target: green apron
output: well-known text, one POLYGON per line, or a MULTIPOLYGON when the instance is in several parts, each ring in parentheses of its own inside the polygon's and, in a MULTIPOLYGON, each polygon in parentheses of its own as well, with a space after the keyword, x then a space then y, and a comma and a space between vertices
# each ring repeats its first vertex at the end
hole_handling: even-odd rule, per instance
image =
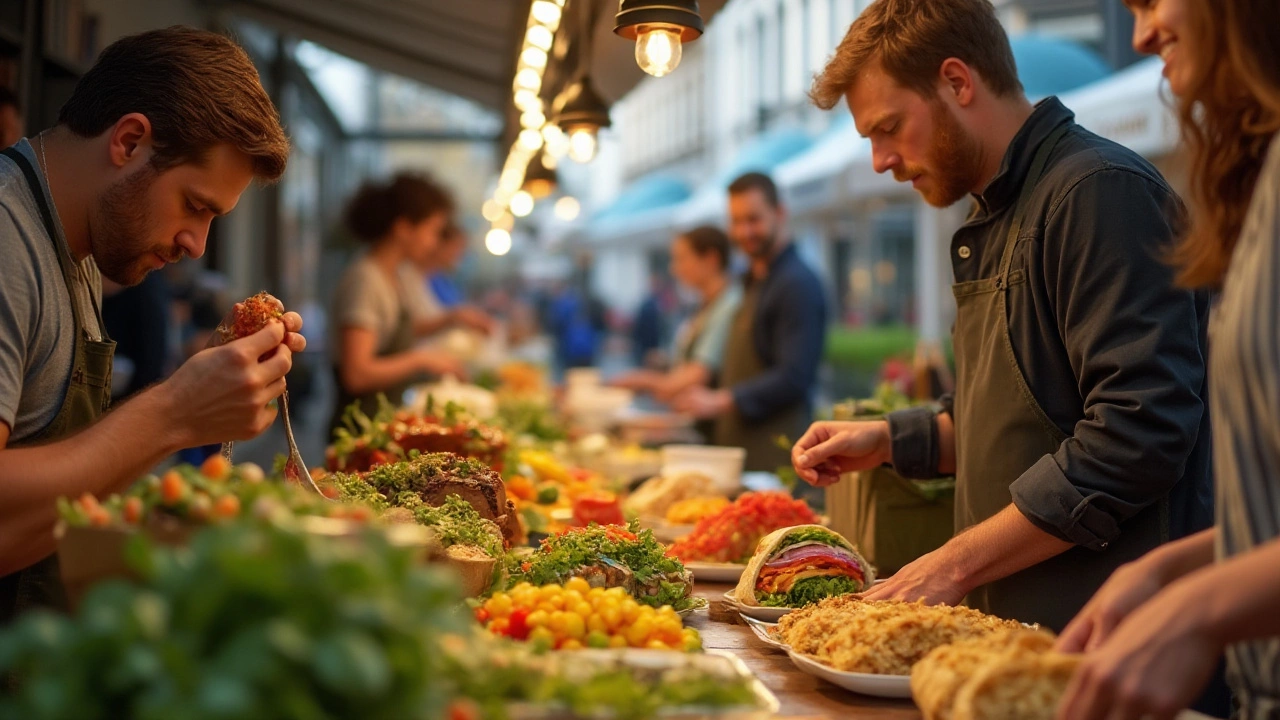
MULTIPOLYGON (((785 436, 794 441, 805 431, 808 419, 805 404, 801 402, 762 421, 748 423, 736 409, 717 418, 713 436, 715 445, 730 447, 743 447, 746 451, 744 470, 750 472, 772 472, 791 463, 789 450, 779 447, 775 440, 780 436, 785 436)), ((755 378, 767 370, 755 347, 753 331, 762 281, 756 280, 745 287, 743 297, 732 324, 720 375, 720 387, 731 388, 740 383, 755 378)))
MULTIPOLYGON (((101 311, 90 288, 89 294, 103 340, 92 340, 86 331, 81 306, 74 291, 78 270, 59 243, 53 216, 36 172, 25 156, 9 147, 2 152, 15 162, 22 171, 39 207, 46 232, 54 245, 73 310, 75 340, 72 371, 64 400, 53 420, 38 435, 8 446, 14 448, 52 442, 66 437, 90 425, 109 408, 113 352, 116 344, 106 337, 101 311)), ((0 578, 0 627, 8 625, 20 614, 30 609, 41 607, 63 610, 68 606, 56 552, 26 568, 0 578)))
MULTIPOLYGON (((1041 458, 1054 453, 1067 438, 1037 403, 1015 357, 1006 319, 1009 288, 1027 281, 1026 271, 1011 268, 1029 197, 1042 174, 1050 152, 1068 128, 1064 124, 1040 146, 1021 191, 996 277, 954 284, 953 290, 957 303, 954 342, 957 377, 954 414, 957 474, 955 525, 957 532, 993 517, 1012 503, 1010 485, 1041 458)), ((1038 623, 1060 632, 1118 566, 1137 558, 1168 539, 1168 503, 1164 500, 1124 522, 1121 535, 1100 552, 1078 546, 1050 560, 974 590, 967 599, 968 604, 985 612, 1030 623, 1038 623)))
MULTIPOLYGON (((378 410, 378 395, 381 394, 398 407, 402 404, 404 394, 414 382, 407 381, 382 391, 360 395, 353 395, 343 387, 340 369, 335 365, 334 370, 335 386, 337 390, 337 400, 330 424, 330 439, 336 429, 345 427, 343 420, 346 409, 353 404, 358 404, 360 409, 366 416, 373 417, 378 410)), ((385 344, 378 349, 377 356, 384 357, 398 354, 412 349, 416 341, 412 320, 401 292, 402 300, 395 328, 385 344)))

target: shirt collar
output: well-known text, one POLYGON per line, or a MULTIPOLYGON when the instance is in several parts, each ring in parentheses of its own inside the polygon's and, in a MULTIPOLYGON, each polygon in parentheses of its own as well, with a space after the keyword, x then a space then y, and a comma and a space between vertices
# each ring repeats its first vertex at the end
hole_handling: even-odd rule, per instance
POLYGON ((1074 119, 1074 114, 1055 97, 1049 97, 1037 103, 1032 113, 1012 141, 1004 156, 1000 169, 995 176, 975 198, 981 208, 988 212, 1000 210, 1012 204, 1016 199, 1039 147, 1058 126, 1074 119))

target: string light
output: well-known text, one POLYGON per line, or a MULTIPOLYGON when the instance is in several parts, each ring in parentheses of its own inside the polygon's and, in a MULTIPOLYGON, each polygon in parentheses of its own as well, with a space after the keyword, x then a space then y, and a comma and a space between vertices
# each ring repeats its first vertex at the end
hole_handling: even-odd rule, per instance
POLYGON ((532 213, 535 203, 533 196, 528 192, 524 190, 518 190, 512 197, 510 203, 510 211, 516 217, 521 218, 526 217, 532 213))
POLYGON ((501 228, 494 227, 489 230, 485 237, 485 242, 486 248, 492 255, 501 257, 505 255, 511 250, 512 244, 512 240, 510 232, 501 228))
POLYGON ((566 222, 571 222, 579 216, 580 212, 580 204, 573 196, 565 196, 558 199, 554 206, 554 212, 557 218, 566 222))

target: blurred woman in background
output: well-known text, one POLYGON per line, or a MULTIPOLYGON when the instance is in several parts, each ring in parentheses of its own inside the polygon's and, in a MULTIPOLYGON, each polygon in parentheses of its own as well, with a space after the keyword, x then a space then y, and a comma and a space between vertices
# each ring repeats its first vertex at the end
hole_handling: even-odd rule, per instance
POLYGON ((1062 720, 1172 718, 1206 686, 1223 651, 1227 654, 1229 680, 1240 708, 1234 717, 1257 720, 1280 717, 1280 541, 1280 147, 1275 138, 1280 126, 1280 5, 1273 0, 1125 0, 1135 17, 1134 49, 1165 58, 1164 74, 1176 99, 1183 137, 1191 153, 1192 227, 1175 252, 1183 285, 1221 289, 1210 327, 1209 391, 1216 498, 1217 527, 1159 548, 1115 572, 1059 639, 1060 650, 1087 652, 1057 713, 1062 720))
POLYGON ((732 320, 742 296, 741 287, 730 274, 731 244, 726 234, 714 227, 705 226, 693 229, 676 237, 671 248, 671 274, 684 286, 696 293, 700 308, 677 330, 670 369, 666 372, 639 370, 620 376, 613 381, 615 385, 651 394, 659 400, 666 401, 688 388, 697 385, 715 387, 732 320))
POLYGON ((341 427, 345 408, 356 402, 367 415, 377 411, 377 394, 384 394, 397 405, 408 386, 429 376, 462 375, 462 365, 443 351, 413 347, 419 335, 414 328, 413 298, 421 293, 424 279, 419 269, 429 261, 451 219, 454 202, 446 190, 424 175, 401 173, 386 182, 366 182, 352 198, 346 212, 346 224, 353 235, 369 247, 347 270, 336 288, 331 316, 334 372, 339 392, 330 430, 341 427))

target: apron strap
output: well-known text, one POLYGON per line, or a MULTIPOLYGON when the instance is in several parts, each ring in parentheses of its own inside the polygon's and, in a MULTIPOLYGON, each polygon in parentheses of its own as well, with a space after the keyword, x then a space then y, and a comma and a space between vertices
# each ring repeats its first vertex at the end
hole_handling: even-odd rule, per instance
POLYGON ((1015 209, 1014 219, 1009 231, 1003 252, 996 281, 997 289, 1003 289, 1009 286, 1009 271, 1015 247, 1018 241, 1025 219, 1028 200, 1041 178, 1049 156, 1061 138, 1066 134, 1070 127, 1070 123, 1063 123, 1048 136, 1040 145, 1022 185, 1015 209))
MULTIPOLYGON (((46 198, 43 186, 34 168, 26 156, 13 147, 7 147, 0 152, 14 162, 23 174, 39 209, 44 227, 53 245, 71 297, 71 303, 74 317, 81 328, 85 328, 80 304, 77 300, 74 286, 76 274, 68 264, 65 250, 58 242, 57 226, 54 220, 52 210, 46 198)), ((96 317, 99 333, 106 339, 106 332, 101 310, 92 290, 86 287, 86 292, 96 317)))

